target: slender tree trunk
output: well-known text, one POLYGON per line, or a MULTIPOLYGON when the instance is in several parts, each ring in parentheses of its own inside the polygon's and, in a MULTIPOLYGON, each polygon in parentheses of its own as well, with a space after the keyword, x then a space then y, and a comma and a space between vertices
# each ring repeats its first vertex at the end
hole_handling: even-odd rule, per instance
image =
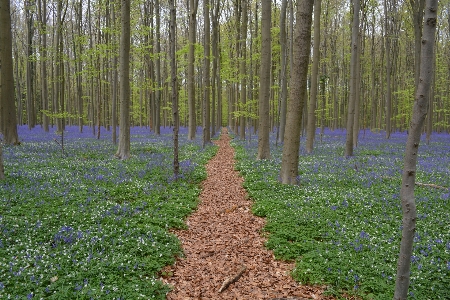
POLYGON ((156 31, 156 45, 155 50, 156 60, 155 64, 156 78, 156 84, 155 101, 155 106, 154 131, 156 135, 160 135, 161 120, 160 117, 161 97, 162 91, 161 68, 161 32, 160 26, 161 28, 160 14, 161 10, 160 5, 160 0, 155 0, 156 31))
POLYGON ((241 114, 240 119, 240 139, 245 140, 246 115, 248 112, 246 105, 247 99, 247 66, 246 68, 247 60, 247 49, 246 45, 247 39, 248 7, 248 1, 244 0, 241 0, 242 13, 241 32, 241 38, 240 55, 241 53, 240 69, 241 83, 240 98, 242 106, 242 110, 245 111, 245 114, 241 114))
POLYGON ((422 39, 420 72, 419 81, 416 91, 411 122, 405 150, 404 165, 402 174, 402 183, 400 193, 403 214, 402 223, 402 238, 400 248, 400 252, 397 264, 397 273, 394 297, 395 300, 400 300, 407 299, 410 280, 410 269, 417 215, 416 206, 414 196, 414 191, 417 163, 417 155, 420 139, 428 108, 429 99, 433 69, 435 34, 436 29, 438 0, 427 0, 424 19, 424 23, 422 39))
POLYGON ((203 110, 203 146, 211 142, 210 127, 210 95, 211 91, 210 82, 211 81, 210 74, 210 29, 209 4, 209 0, 203 0, 204 26, 204 81, 203 110))
POLYGON ((419 83, 420 66, 421 52, 421 44, 423 17, 423 13, 425 2, 425 0, 410 0, 410 2, 412 13, 412 17, 414 29, 415 57, 414 56, 415 78, 415 88, 417 88, 419 83))
POLYGON ((295 29, 293 56, 292 55, 293 67, 291 73, 288 108, 281 166, 280 176, 282 184, 298 184, 298 169, 300 138, 301 124, 304 106, 307 96, 307 80, 308 66, 310 51, 312 15, 314 0, 300 0, 297 4, 297 13, 296 17, 297 21, 295 29))
POLYGON ((120 159, 125 160, 130 158, 130 84, 129 80, 130 62, 130 0, 121 0, 121 25, 122 29, 120 41, 120 121, 119 142, 118 149, 115 155, 120 159))
POLYGON ((191 140, 195 139, 196 129, 197 125, 196 124, 195 101, 195 73, 194 69, 195 57, 195 48, 194 46, 196 42, 196 17, 198 5, 198 0, 188 0, 189 8, 189 42, 188 65, 188 75, 187 79, 188 83, 188 92, 189 114, 188 139, 191 140))
POLYGON ((174 151, 174 159, 173 163, 174 173, 175 178, 177 178, 179 174, 178 142, 179 126, 178 98, 178 88, 176 64, 176 13, 175 0, 169 0, 170 12, 170 19, 169 42, 170 61, 171 75, 171 86, 172 110, 174 127, 173 131, 174 151))
MULTIPOLYGON (((39 0, 38 5, 40 24, 41 54, 41 85, 42 109, 48 112, 48 93, 47 70, 47 17, 47 0, 39 0)), ((49 132, 49 119, 48 115, 44 112, 42 119, 42 125, 45 132, 49 132)))
MULTIPOLYGON (((113 67, 112 76, 113 80, 112 81, 112 101, 111 108, 112 112, 111 114, 112 122, 111 120, 112 128, 112 142, 115 146, 117 143, 117 107, 118 75, 117 67, 118 63, 117 55, 113 53, 112 69, 113 67)), ((116 20, 115 16, 116 6, 116 0, 112 0, 111 3, 111 15, 115 28, 116 20)), ((112 38, 114 46, 116 45, 117 34, 113 34, 113 38, 112 38)))
POLYGON ((270 88, 271 58, 271 1, 262 1, 261 6, 262 10, 261 23, 261 62, 260 77, 259 100, 259 115, 258 138, 258 150, 257 159, 268 159, 270 155, 269 135, 270 131, 270 118, 269 114, 270 104, 270 88))
MULTIPOLYGON (((10 0, 0 0, 0 131, 3 135, 3 143, 8 144, 16 145, 20 143, 18 138, 17 127, 16 111, 14 95, 14 79, 12 51, 11 15, 10 4, 10 0)), ((3 173, 3 165, 1 149, 1 143, 0 146, 0 179, 4 178, 3 173)))
POLYGON ((346 157, 353 156, 353 132, 355 113, 355 104, 356 98, 357 78, 358 80, 357 71, 357 66, 358 60, 357 60, 359 48, 358 42, 359 22, 360 0, 353 0, 353 13, 352 36, 351 63, 350 68, 350 90, 348 106, 347 121, 346 144, 345 155, 346 157))
POLYGON ((287 97, 287 53, 287 43, 286 20, 287 4, 287 0, 282 1, 280 16, 280 33, 281 69, 280 80, 281 84, 280 103, 280 116, 277 141, 279 143, 283 143, 286 123, 287 97))
MULTIPOLYGON (((311 75, 311 79, 310 100, 308 109, 307 128, 306 153, 312 153, 315 135, 316 123, 316 116, 315 114, 317 99, 318 82, 319 78, 318 73, 320 58, 320 26, 321 4, 322 0, 316 0, 314 3, 314 34, 313 57, 313 61, 311 75)), ((325 109, 324 107, 321 109, 325 109)))
POLYGON ((358 47, 363 50, 361 50, 357 52, 356 66, 355 74, 356 72, 356 80, 355 85, 356 83, 355 92, 355 113, 354 117, 353 136, 353 147, 356 148, 358 144, 358 139, 360 127, 360 115, 361 109, 360 111, 361 101, 360 95, 361 79, 361 58, 360 60, 361 52, 365 49, 362 49, 361 36, 358 31, 358 47))
POLYGON ((33 57, 33 45, 34 25, 33 13, 31 9, 34 4, 31 0, 25 1, 26 9, 27 35, 27 70, 26 74, 27 90, 27 116, 28 128, 31 129, 35 127, 35 108, 33 86, 34 88, 34 78, 33 69, 34 65, 32 55, 33 57))

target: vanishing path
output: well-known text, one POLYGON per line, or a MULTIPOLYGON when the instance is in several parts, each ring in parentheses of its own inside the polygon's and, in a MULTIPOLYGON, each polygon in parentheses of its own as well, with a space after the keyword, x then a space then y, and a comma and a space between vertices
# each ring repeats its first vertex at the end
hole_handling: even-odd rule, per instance
POLYGON ((174 232, 180 239, 186 256, 177 260, 176 264, 168 269, 174 276, 166 277, 164 281, 174 286, 173 291, 168 294, 167 299, 271 299, 277 298, 304 299, 326 299, 318 288, 301 286, 289 277, 288 273, 293 268, 293 264, 274 260, 273 253, 264 247, 265 240, 260 234, 265 221, 251 213, 251 203, 247 198, 246 192, 242 186, 243 180, 234 169, 234 150, 229 143, 230 139, 225 129, 220 138, 216 143, 219 147, 218 154, 207 163, 207 179, 203 182, 198 209, 187 219, 188 230, 178 230, 174 232), (217 292, 228 278, 238 279, 222 292, 217 292))

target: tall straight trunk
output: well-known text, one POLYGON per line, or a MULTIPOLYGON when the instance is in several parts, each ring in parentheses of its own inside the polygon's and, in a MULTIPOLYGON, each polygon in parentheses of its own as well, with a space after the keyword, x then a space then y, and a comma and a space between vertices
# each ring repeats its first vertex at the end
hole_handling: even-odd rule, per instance
POLYGON ((270 76, 272 63, 271 62, 271 1, 262 1, 261 6, 262 11, 261 20, 261 58, 260 77, 259 100, 259 115, 258 138, 258 148, 257 159, 268 159, 270 155, 269 135, 270 131, 270 118, 269 114, 270 104, 270 76))
MULTIPOLYGON (((39 0, 38 5, 40 24, 41 54, 41 95, 42 109, 47 112, 49 107, 48 102, 48 92, 47 69, 47 31, 47 0, 39 0)), ((49 117, 45 112, 42 117, 42 125, 45 132, 49 132, 49 117)))
POLYGON ((34 88, 34 78, 33 69, 34 65, 32 57, 33 55, 33 45, 34 25, 33 12, 31 12, 31 7, 33 4, 31 0, 25 1, 26 9, 27 38, 27 65, 26 69, 27 97, 27 116, 28 128, 30 129, 35 127, 35 108, 33 86, 34 88))
POLYGON ((376 13, 372 12, 372 19, 371 26, 372 30, 371 41, 371 128, 373 131, 376 127, 377 113, 377 107, 376 86, 376 82, 375 73, 376 75, 375 69, 376 71, 375 62, 375 54, 376 56, 375 49, 375 14, 376 13))
POLYGON ((121 0, 121 26, 120 49, 120 125, 118 149, 115 156, 123 160, 130 158, 130 84, 129 80, 130 68, 130 0, 121 0))
POLYGON ((423 13, 425 2, 425 0, 409 0, 412 12, 412 18, 414 29, 414 41, 415 49, 414 53, 415 53, 414 57, 415 81, 415 88, 417 88, 419 83, 420 68, 421 50, 421 43, 423 22, 423 13))
POLYGON ((174 151, 174 158, 173 163, 174 177, 177 178, 179 174, 178 142, 179 126, 178 98, 178 88, 176 64, 176 13, 175 0, 169 0, 170 12, 169 48, 171 76, 171 90, 172 110, 174 127, 173 131, 174 151))
POLYGON ((155 50, 156 60, 155 65, 156 79, 155 77, 156 84, 156 88, 154 104, 155 117, 154 118, 154 131, 156 135, 160 135, 161 120, 160 119, 161 96, 162 92, 161 69, 161 32, 160 10, 161 12, 160 5, 160 0, 155 0, 154 4, 155 4, 156 28, 156 41, 155 50))
POLYGON ((423 126, 427 115, 432 76, 433 72, 434 49, 438 2, 437 0, 427 0, 425 12, 422 40, 419 84, 416 89, 415 98, 411 122, 405 150, 404 163, 400 196, 403 214, 402 223, 402 236, 399 256, 397 264, 397 273, 394 296, 394 300, 400 300, 407 299, 411 273, 411 259, 413 247, 413 243, 416 227, 417 211, 414 196, 414 191, 417 163, 417 156, 423 126))
POLYGON ((282 2, 280 14, 280 33, 281 69, 280 80, 281 86, 280 101, 280 118, 279 122, 277 142, 281 144, 284 140, 284 135, 286 123, 287 97, 287 53, 287 43, 286 20, 287 4, 287 0, 283 0, 282 2))
MULTIPOLYGON (((3 143, 15 145, 20 143, 18 138, 17 127, 16 110, 14 98, 14 78, 12 48, 11 17, 10 0, 0 0, 0 131, 3 135, 3 143)), ((3 165, 1 149, 1 143, 0 145, 0 179, 3 178, 3 165)))
POLYGON ((247 66, 246 68, 247 62, 247 50, 246 46, 247 36, 247 29, 248 17, 247 13, 248 9, 248 1, 244 0, 241 0, 242 15, 241 30, 241 43, 240 52, 241 56, 240 67, 239 69, 241 78, 241 83, 240 98, 242 106, 242 110, 245 111, 245 114, 241 114, 240 119, 240 139, 245 140, 246 115, 248 112, 246 105, 247 99, 247 66))
POLYGON ((210 48, 210 28, 209 5, 209 0, 203 0, 204 26, 204 81, 203 110, 203 145, 211 142, 210 127, 210 84, 210 48))
POLYGON ((189 39, 188 68, 187 84, 188 92, 189 118, 188 139, 191 140, 195 139, 196 129, 197 125, 196 124, 195 101, 195 73, 194 69, 195 57, 195 48, 194 46, 196 42, 196 17, 198 5, 198 0, 188 0, 189 8, 189 33, 188 31, 189 39))
POLYGON ((360 111, 361 101, 360 93, 361 81, 361 58, 360 60, 361 52, 364 51, 361 41, 361 36, 358 32, 358 45, 361 49, 362 50, 357 52, 357 59, 356 68, 355 73, 356 71, 356 75, 355 100, 355 111, 353 131, 353 147, 357 147, 358 143, 358 139, 360 127, 360 115, 361 109, 360 111))
MULTIPOLYGON (((62 49, 60 48, 61 44, 62 24, 62 2, 58 0, 57 6, 57 10, 55 34, 55 49, 56 55, 55 53, 54 74, 55 78, 54 79, 54 89, 53 96, 54 112, 57 114, 61 113, 60 101, 61 93, 61 79, 62 49)), ((58 133, 63 131, 62 126, 62 122, 61 118, 57 117, 56 119, 57 129, 58 133)))
POLYGON ((297 12, 296 16, 297 22, 295 26, 294 46, 292 59, 293 61, 293 68, 291 73, 288 108, 282 158, 280 175, 282 184, 298 184, 298 167, 299 157, 300 135, 304 104, 307 97, 307 80, 308 66, 310 51, 312 15, 314 0, 300 0, 297 4, 297 12))
MULTIPOLYGON (((430 94, 429 106, 427 114, 426 127, 426 142, 428 146, 430 144, 433 128, 434 102, 436 86, 436 50, 435 50, 433 62, 433 70, 431 83, 430 94)), ((435 49, 438 48, 438 44, 437 46, 438 41, 436 41, 436 44, 435 49)))
POLYGON ((346 144, 345 155, 346 157, 353 156, 353 132, 355 113, 355 107, 356 95, 357 81, 358 77, 357 72, 358 55, 357 54, 359 50, 358 40, 359 26, 359 22, 360 0, 353 0, 353 13, 352 36, 351 63, 350 66, 350 89, 348 106, 347 121, 346 144))
MULTIPOLYGON (((112 138, 112 142, 115 146, 117 142, 117 102, 118 94, 117 96, 118 88, 118 73, 117 69, 118 61, 117 56, 114 52, 112 60, 112 97, 111 112, 112 138)), ((115 16, 116 6, 116 1, 114 0, 111 3, 111 15, 115 28, 116 20, 115 16)), ((112 39, 115 47, 117 36, 114 32, 112 39)))
MULTIPOLYGON (((79 132, 82 133, 84 124, 83 119, 83 95, 82 82, 83 78, 82 75, 83 61, 81 57, 82 53, 82 43, 78 41, 78 49, 74 49, 74 55, 78 55, 80 56, 75 58, 76 63, 76 78, 77 102, 76 100, 77 106, 78 120, 79 132)), ((82 35, 82 31, 83 19, 82 17, 83 9, 82 5, 83 1, 79 0, 78 6, 76 10, 77 16, 77 22, 76 20, 77 28, 77 33, 80 38, 82 35)))
MULTIPOLYGON (((316 0, 314 3, 314 34, 313 57, 313 61, 311 75, 311 81, 310 98, 308 110, 307 128, 306 152, 312 154, 315 135, 316 123, 316 115, 315 115, 317 99, 318 83, 319 78, 318 73, 320 58, 320 26, 321 4, 322 0, 316 0)), ((326 109, 323 106, 322 109, 326 109)))
POLYGON ((216 101, 220 92, 218 88, 219 79, 218 78, 219 51, 218 43, 219 41, 219 17, 220 1, 216 0, 213 4, 214 9, 212 23, 212 54, 213 58, 212 65, 212 100, 211 116, 212 118, 211 122, 212 126, 211 136, 215 136, 216 129, 218 124, 219 117, 218 114, 220 111, 219 105, 217 101, 217 119, 216 116, 216 101))
POLYGON ((384 0, 385 23, 385 44, 386 66, 386 93, 385 97, 386 112, 385 116, 386 126, 386 138, 390 138, 391 131, 392 131, 391 127, 392 109, 392 91, 391 76, 392 72, 391 51, 392 53, 391 45, 392 23, 390 19, 389 13, 391 13, 388 6, 389 5, 388 0, 384 0))

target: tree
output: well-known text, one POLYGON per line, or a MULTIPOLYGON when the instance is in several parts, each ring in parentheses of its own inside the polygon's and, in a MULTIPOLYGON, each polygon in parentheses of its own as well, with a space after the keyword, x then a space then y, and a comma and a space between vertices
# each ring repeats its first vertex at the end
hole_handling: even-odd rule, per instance
POLYGON ((281 58, 281 76, 280 80, 281 86, 280 101, 280 118, 279 122, 277 142, 281 144, 284 140, 284 136, 286 121, 287 99, 287 91, 288 93, 287 84, 287 39, 286 24, 287 4, 287 0, 282 1, 280 16, 280 36, 281 58))
POLYGON ((242 109, 246 113, 242 113, 240 117, 240 139, 245 140, 246 115, 249 111, 246 109, 247 87, 247 70, 246 66, 247 62, 247 51, 246 44, 247 38, 248 8, 248 1, 244 0, 241 0, 242 14, 241 30, 240 53, 241 57, 239 69, 240 70, 241 82, 240 98, 242 107, 242 109))
POLYGON ((350 89, 348 106, 346 136, 346 144, 345 155, 346 157, 353 156, 353 132, 355 113, 355 105, 357 93, 357 82, 358 78, 357 69, 359 45, 358 44, 359 22, 360 0, 353 0, 353 12, 352 35, 352 40, 350 72, 350 89))
POLYGON ((0 180, 1 180, 5 179, 4 170, 3 159, 2 144, 0 141, 0 180))
POLYGON ((187 77, 188 85, 187 87, 188 91, 189 119, 188 139, 191 140, 195 139, 196 129, 195 99, 195 84, 194 77, 195 75, 194 70, 195 56, 194 49, 195 51, 194 45, 196 42, 196 17, 198 4, 198 0, 188 0, 189 8, 189 42, 188 65, 188 73, 187 77))
POLYGON ((10 0, 0 0, 0 123, 0 131, 3 135, 4 143, 15 145, 19 144, 17 129, 16 109, 14 100, 14 84, 13 69, 12 46, 11 20, 10 9, 10 0))
POLYGON ((296 21, 294 41, 293 58, 293 67, 290 82, 289 98, 283 149, 280 175, 282 184, 298 184, 298 168, 301 124, 304 104, 306 100, 308 63, 310 54, 311 31, 312 15, 314 0, 302 0, 297 3, 296 21))
POLYGON ((154 122, 154 129, 156 135, 160 135, 160 130, 161 122, 160 118, 161 96, 161 91, 162 87, 161 80, 161 49, 160 14, 160 4, 159 0, 155 0, 156 18, 156 63, 155 61, 156 69, 156 77, 155 82, 156 80, 155 104, 154 106, 155 110, 154 115, 155 115, 154 122))
POLYGON ((421 44, 421 55, 419 83, 416 89, 415 98, 411 122, 405 150, 404 163, 400 193, 403 214, 402 221, 402 236, 400 248, 400 252, 397 265, 397 272, 394 299, 407 299, 410 277, 410 267, 414 236, 416 225, 417 211, 414 196, 414 191, 417 163, 417 156, 422 130, 428 110, 429 100, 433 70, 434 52, 435 35, 437 19, 437 12, 438 0, 427 0, 424 19, 423 33, 421 44))
POLYGON ((120 107, 119 140, 118 149, 115 155, 120 159, 125 160, 130 157, 130 84, 129 80, 130 58, 130 0, 121 0, 121 22, 122 32, 120 40, 120 107))
POLYGON ((258 150, 257 159, 268 159, 270 156, 270 147, 269 142, 270 122, 269 114, 270 106, 270 76, 272 63, 271 60, 271 1, 262 1, 261 6, 262 11, 261 20, 261 59, 260 76, 259 99, 259 115, 258 138, 258 150))
POLYGON ((177 178, 179 174, 178 140, 179 128, 179 122, 178 99, 178 84, 177 80, 176 59, 176 13, 175 0, 170 0, 169 3, 170 7, 169 42, 169 48, 171 76, 171 90, 172 108, 174 127, 173 131, 174 151, 174 158, 173 163, 174 173, 174 177, 177 178))
MULTIPOLYGON (((318 72, 320 57, 320 24, 321 4, 321 0, 316 0, 314 3, 314 35, 313 56, 313 60, 311 78, 310 102, 308 108, 307 129, 306 152, 310 154, 313 150, 313 146, 315 134, 316 124, 316 118, 315 113, 317 101, 318 79, 318 72)), ((321 109, 325 109, 324 107, 321 109)))
POLYGON ((204 92, 203 99, 203 146, 211 142, 210 125, 210 93, 211 95, 210 87, 211 83, 210 72, 210 29, 209 4, 209 0, 203 0, 204 27, 204 84, 203 88, 204 92))

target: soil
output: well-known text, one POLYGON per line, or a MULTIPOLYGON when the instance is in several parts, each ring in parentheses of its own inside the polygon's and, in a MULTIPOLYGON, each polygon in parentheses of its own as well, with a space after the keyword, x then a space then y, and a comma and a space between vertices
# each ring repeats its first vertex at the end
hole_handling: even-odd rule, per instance
POLYGON ((230 145, 230 137, 224 128, 219 140, 214 142, 219 146, 218 154, 207 163, 207 179, 203 182, 199 205, 196 211, 185 220, 189 229, 173 231, 181 240, 185 256, 177 259, 176 263, 161 272, 164 281, 172 286, 173 290, 166 296, 168 300, 183 299, 295 299, 334 299, 322 294, 325 287, 309 286, 301 285, 293 280, 289 274, 295 263, 276 260, 272 252, 264 247, 266 240, 262 235, 265 219, 252 215, 251 210, 252 203, 242 185, 243 179, 234 168, 235 163, 234 150, 230 145))

